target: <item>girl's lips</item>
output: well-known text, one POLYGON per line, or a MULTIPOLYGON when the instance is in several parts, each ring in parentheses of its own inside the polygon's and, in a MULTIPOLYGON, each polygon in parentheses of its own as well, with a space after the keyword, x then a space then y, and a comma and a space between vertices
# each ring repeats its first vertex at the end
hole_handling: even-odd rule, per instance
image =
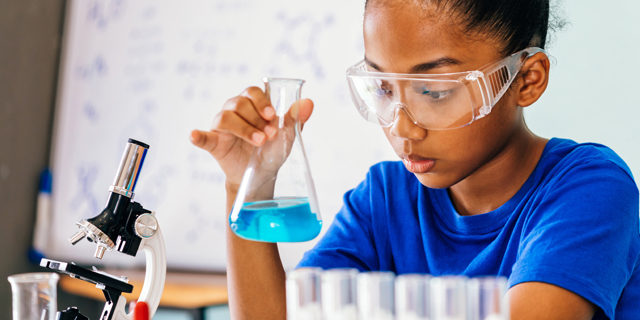
POLYGON ((402 161, 407 169, 408 170, 413 173, 426 173, 430 171, 433 167, 435 163, 435 161, 429 159, 416 161, 412 161, 407 159, 403 159, 402 161))

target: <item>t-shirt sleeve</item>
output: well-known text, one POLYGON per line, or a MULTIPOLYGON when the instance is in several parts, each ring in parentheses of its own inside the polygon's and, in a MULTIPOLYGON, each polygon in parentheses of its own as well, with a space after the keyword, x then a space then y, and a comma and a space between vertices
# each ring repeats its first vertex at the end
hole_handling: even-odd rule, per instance
POLYGON ((335 217, 333 222, 326 233, 313 249, 305 253, 297 268, 304 267, 320 267, 324 269, 335 268, 355 268, 361 271, 377 270, 379 263, 373 239, 371 212, 371 191, 372 173, 370 172, 365 180, 354 189, 347 192, 344 197, 344 205, 335 217))
POLYGON ((510 287, 523 282, 535 281, 553 284, 574 292, 593 303, 610 319, 614 319, 614 313, 617 303, 625 286, 632 274, 640 249, 639 229, 638 220, 639 210, 638 188, 629 173, 610 161, 598 160, 574 166, 548 185, 548 192, 542 193, 541 198, 536 200, 536 208, 528 219, 526 219, 518 252, 518 257, 509 280, 510 287))

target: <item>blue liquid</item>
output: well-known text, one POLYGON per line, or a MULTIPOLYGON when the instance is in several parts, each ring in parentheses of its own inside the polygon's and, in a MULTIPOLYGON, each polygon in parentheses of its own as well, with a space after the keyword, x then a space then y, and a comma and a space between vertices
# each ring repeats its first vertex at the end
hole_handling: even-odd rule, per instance
POLYGON ((230 216, 229 221, 232 230, 240 237, 251 240, 267 242, 301 242, 310 240, 314 238, 319 234, 322 225, 322 221, 318 219, 317 215, 312 212, 307 198, 287 198, 264 201, 261 201, 244 204, 239 213, 237 218, 234 222, 230 216))

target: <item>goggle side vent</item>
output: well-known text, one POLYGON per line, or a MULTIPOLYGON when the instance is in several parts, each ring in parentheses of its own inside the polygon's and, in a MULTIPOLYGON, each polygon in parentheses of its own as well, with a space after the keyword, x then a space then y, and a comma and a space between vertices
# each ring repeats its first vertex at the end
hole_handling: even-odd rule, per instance
POLYGON ((504 66, 496 71, 488 75, 488 78, 491 85, 491 93, 493 101, 497 101, 497 100, 506 90, 505 85, 510 82, 511 75, 507 67, 504 66))

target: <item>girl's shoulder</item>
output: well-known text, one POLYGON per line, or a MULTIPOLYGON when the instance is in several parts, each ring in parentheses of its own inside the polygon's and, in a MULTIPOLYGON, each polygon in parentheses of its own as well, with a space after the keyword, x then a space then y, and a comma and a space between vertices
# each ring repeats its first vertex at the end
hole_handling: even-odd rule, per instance
POLYGON ((558 179, 570 172, 579 171, 586 174, 597 174, 597 171, 609 172, 613 171, 628 177, 635 183, 631 170, 622 158, 610 148, 604 145, 596 143, 578 143, 570 139, 553 138, 548 142, 546 147, 534 173, 547 180, 552 179, 558 179))

